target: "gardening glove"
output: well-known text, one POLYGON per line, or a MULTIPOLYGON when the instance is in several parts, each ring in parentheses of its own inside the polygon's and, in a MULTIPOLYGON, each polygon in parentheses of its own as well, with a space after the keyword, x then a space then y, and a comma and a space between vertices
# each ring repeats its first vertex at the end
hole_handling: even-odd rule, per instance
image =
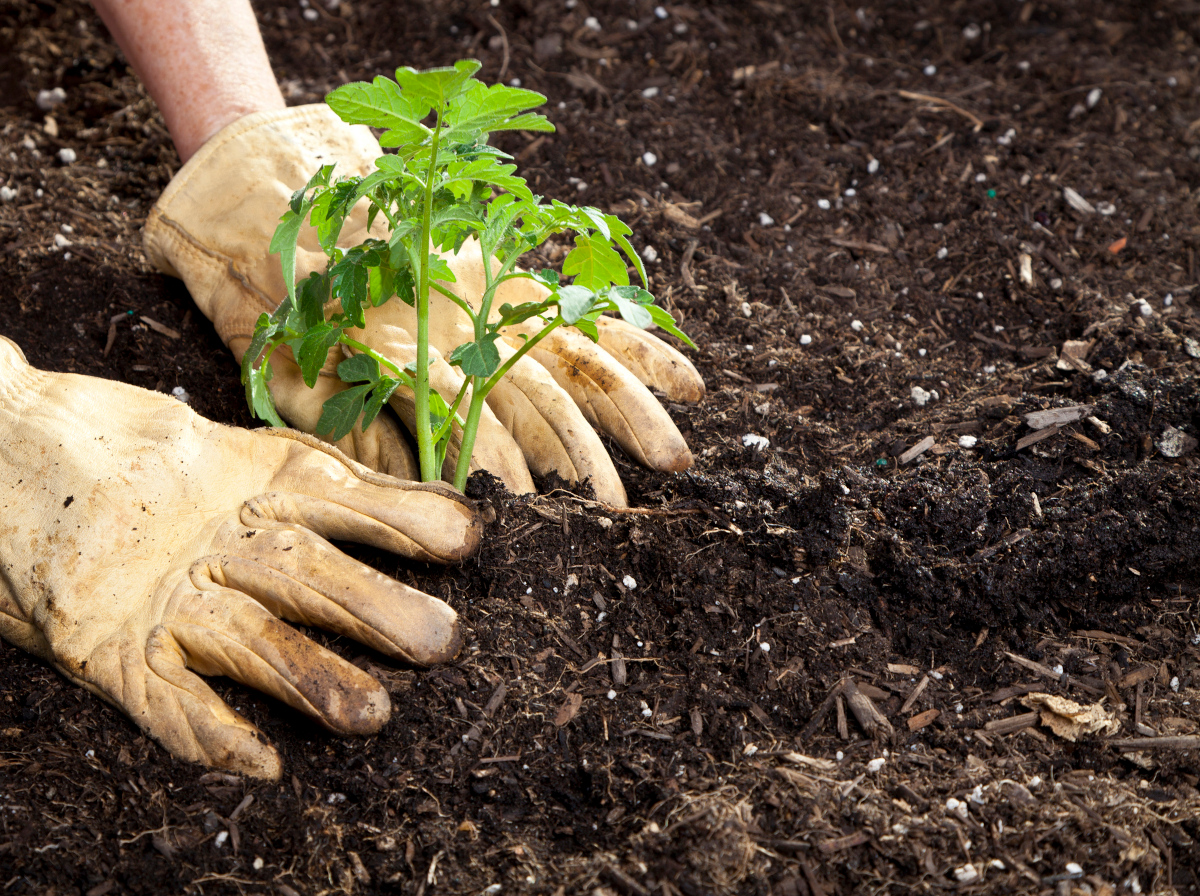
MULTIPOLYGON (((285 292, 278 259, 267 251, 278 218, 290 197, 322 164, 337 162, 337 175, 366 174, 383 151, 367 128, 347 126, 324 104, 247 116, 219 132, 179 171, 150 214, 144 233, 148 257, 164 272, 183 277, 198 304, 239 359, 248 346, 257 316, 273 309, 285 292)), ((675 400, 698 400, 704 387, 693 366, 679 353, 651 335, 614 320, 603 324, 600 348, 567 334, 546 340, 537 357, 518 363, 505 383, 489 395, 471 467, 490 470, 514 492, 533 491, 530 470, 539 475, 555 472, 570 480, 591 476, 598 498, 623 504, 624 490, 590 422, 613 434, 634 458, 661 469, 685 469, 692 461, 685 442, 640 378, 675 400)), ((325 397, 343 388, 334 373, 342 355, 334 348, 316 390, 307 390, 294 363, 273 355, 272 393, 282 416, 299 429, 314 430, 325 397)), ((379 417, 364 434, 357 429, 337 444, 354 458, 381 469, 411 471, 412 463, 396 426, 379 417)), ((461 379, 441 356, 458 345, 459 309, 435 293, 431 297, 432 359, 431 382, 444 397, 452 398, 461 379)), ((393 301, 369 324, 364 341, 402 365, 415 357, 415 328, 393 301)), ((305 228, 297 254, 297 280, 325 265, 312 228, 305 228)), ((341 234, 343 245, 355 245, 367 235, 365 202, 350 215, 341 234)), ((391 402, 401 419, 412 419, 412 393, 399 389, 391 402)), ((381 221, 370 234, 387 238, 381 221)))
POLYGON ((371 734, 382 728, 391 713, 387 692, 369 675, 308 639, 280 619, 343 633, 388 656, 423 665, 449 660, 461 646, 456 615, 446 603, 401 584, 342 554, 326 538, 369 543, 425 562, 455 562, 471 552, 479 541, 479 525, 469 502, 444 484, 409 484, 369 470, 318 440, 293 430, 246 430, 210 423, 173 398, 107 380, 34 370, 16 345, 0 336, 0 509, 0 637, 52 663, 64 676, 119 707, 170 752, 184 759, 261 777, 278 778, 281 760, 259 731, 220 699, 198 675, 224 675, 274 696, 340 734, 371 734))

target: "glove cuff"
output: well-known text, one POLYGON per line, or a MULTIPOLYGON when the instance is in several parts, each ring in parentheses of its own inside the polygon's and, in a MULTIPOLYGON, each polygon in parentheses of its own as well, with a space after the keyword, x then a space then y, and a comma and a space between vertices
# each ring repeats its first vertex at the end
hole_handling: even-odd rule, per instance
MULTIPOLYGON (((382 152, 368 127, 346 125, 323 103, 247 115, 221 129, 179 170, 149 214, 143 235, 145 252, 151 264, 164 273, 183 279, 200 310, 213 322, 224 342, 251 335, 258 315, 274 309, 286 293, 278 257, 268 252, 271 238, 293 192, 302 187, 321 165, 337 160, 340 175, 365 173, 382 152)), ((325 260, 309 227, 296 254, 298 278, 323 265, 325 260)))

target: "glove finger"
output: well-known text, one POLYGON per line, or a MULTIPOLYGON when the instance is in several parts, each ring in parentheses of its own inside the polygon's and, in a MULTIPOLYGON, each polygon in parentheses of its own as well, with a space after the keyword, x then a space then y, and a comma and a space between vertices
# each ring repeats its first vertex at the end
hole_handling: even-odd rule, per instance
POLYGON ((390 716, 390 703, 386 690, 371 676, 317 644, 275 616, 264 607, 236 591, 209 584, 204 589, 178 596, 163 621, 183 652, 187 667, 204 676, 223 675, 263 692, 316 719, 338 734, 373 734, 382 728, 390 716))
MULTIPOLYGON (((483 469, 500 479, 512 494, 532 493, 535 489, 521 449, 506 429, 486 407, 481 415, 470 466, 471 471, 483 469)), ((415 344, 405 329, 388 324, 376 324, 371 328, 370 341, 373 349, 401 366, 415 359, 415 344)), ((430 384, 448 404, 452 404, 462 384, 462 376, 431 347, 430 352, 430 384)), ((413 392, 406 388, 399 388, 388 402, 399 419, 411 432, 415 432, 415 404, 413 392)), ((447 479, 452 479, 461 443, 461 430, 454 426, 443 472, 447 479)), ((465 418, 468 395, 460 407, 460 415, 465 418)), ((419 479, 419 474, 409 478, 419 479)))
POLYGON ((351 558, 320 537, 290 526, 253 530, 237 529, 225 543, 225 551, 193 566, 193 582, 198 575, 250 595, 272 613, 284 619, 346 635, 386 655, 419 665, 430 665, 451 660, 462 646, 456 614, 446 603, 403 584, 351 558))
POLYGON ((413 559, 438 563, 459 562, 476 550, 483 530, 473 504, 454 489, 441 483, 415 483, 394 479, 367 469, 311 436, 291 430, 271 430, 269 435, 294 441, 271 483, 278 489, 247 501, 240 511, 240 522, 253 529, 281 523, 299 525, 325 538, 369 544, 413 559))
POLYGON ((642 383, 666 395, 670 400, 694 402, 704 398, 705 384, 691 361, 675 348, 648 332, 617 318, 602 316, 596 322, 599 332, 599 345, 636 376, 642 383))
POLYGON ((571 397, 589 423, 612 436, 631 458, 645 466, 662 471, 680 471, 692 466, 692 457, 684 439, 660 403, 635 376, 582 334, 559 328, 551 333, 530 351, 530 357, 549 371, 556 381, 571 397))
MULTIPOLYGON (((185 760, 265 779, 279 779, 282 769, 282 761, 257 728, 221 700, 201 678, 187 669, 184 650, 166 627, 159 625, 151 631, 144 650, 144 671, 137 675, 137 666, 143 662, 134 644, 121 647, 117 689, 105 689, 111 699, 126 710, 137 724, 172 754, 185 760)), ((97 657, 88 665, 103 666, 97 657)))
MULTIPOLYGON (((520 359, 488 395, 487 404, 521 447, 528 467, 536 475, 543 476, 553 472, 571 482, 589 479, 598 500, 622 507, 627 503, 625 491, 609 456, 598 436, 567 393, 562 390, 544 368, 527 356, 520 359)), ((498 344, 502 357, 508 358, 513 351, 506 345, 498 344)))

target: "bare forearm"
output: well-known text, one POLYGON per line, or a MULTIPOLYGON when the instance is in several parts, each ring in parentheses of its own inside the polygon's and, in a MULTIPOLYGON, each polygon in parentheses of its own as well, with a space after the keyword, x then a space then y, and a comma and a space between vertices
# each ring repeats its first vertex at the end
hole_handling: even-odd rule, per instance
POLYGON ((161 111, 182 160, 186 161, 208 138, 225 125, 251 112, 283 108, 285 104, 269 62, 249 0, 93 0, 93 4, 161 111))

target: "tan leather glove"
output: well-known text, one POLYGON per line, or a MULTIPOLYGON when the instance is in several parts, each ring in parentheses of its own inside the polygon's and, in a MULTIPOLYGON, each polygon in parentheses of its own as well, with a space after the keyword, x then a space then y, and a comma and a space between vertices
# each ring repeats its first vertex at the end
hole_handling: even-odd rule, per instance
POLYGON ((281 761, 258 730, 221 700, 197 675, 225 675, 280 699, 341 734, 378 732, 390 715, 388 694, 374 679, 280 621, 284 619, 343 633, 389 656, 420 665, 452 659, 461 644, 455 612, 445 603, 399 583, 338 552, 325 538, 361 541, 424 561, 453 562, 474 550, 481 530, 470 504, 449 486, 408 484, 369 470, 328 445, 294 430, 244 430, 211 423, 170 397, 110 381, 34 370, 14 343, 0 337, 0 633, 5 640, 47 660, 68 678, 121 708, 145 731, 181 758, 262 777, 279 777, 281 761))
MULTIPOLYGON (((258 314, 272 310, 285 293, 278 258, 267 252, 271 237, 289 198, 323 164, 337 162, 336 175, 366 174, 382 151, 367 128, 347 126, 324 104, 248 116, 220 131, 180 170, 150 214, 144 233, 148 257, 163 271, 183 278, 196 301, 238 358, 247 348, 258 314)), ((692 459, 680 434, 640 379, 677 400, 699 400, 705 387, 688 359, 657 338, 614 319, 604 324, 599 348, 578 334, 565 333, 545 342, 490 394, 471 466, 490 470, 516 492, 532 491, 531 471, 541 476, 554 470, 570 481, 590 476, 600 499, 624 504, 624 489, 592 425, 612 434, 635 459, 659 469, 676 470, 688 467, 692 459)), ((291 362, 274 363, 273 395, 282 416, 298 428, 313 431, 324 399, 340 388, 332 373, 341 356, 334 350, 317 390, 308 390, 291 362)), ((369 466, 411 474, 412 462, 394 425, 385 420, 360 433, 357 429, 338 446, 369 466)), ((364 341, 403 364, 412 359, 415 328, 400 302, 392 302, 372 314, 364 341)), ((431 346, 445 354, 462 342, 459 311, 436 292, 431 295, 431 346)), ((326 263, 310 227, 302 233, 297 258, 298 280, 326 263)), ((482 260, 468 245, 453 264, 460 282, 455 291, 470 299, 463 280, 483 281, 482 260)), ((447 400, 453 397, 460 376, 435 351, 431 382, 447 400)), ((367 235, 365 202, 349 217, 341 236, 344 246, 358 243, 367 235)), ((412 394, 399 390, 391 403, 402 419, 411 417, 412 394)), ((374 236, 387 237, 377 221, 374 236)))

